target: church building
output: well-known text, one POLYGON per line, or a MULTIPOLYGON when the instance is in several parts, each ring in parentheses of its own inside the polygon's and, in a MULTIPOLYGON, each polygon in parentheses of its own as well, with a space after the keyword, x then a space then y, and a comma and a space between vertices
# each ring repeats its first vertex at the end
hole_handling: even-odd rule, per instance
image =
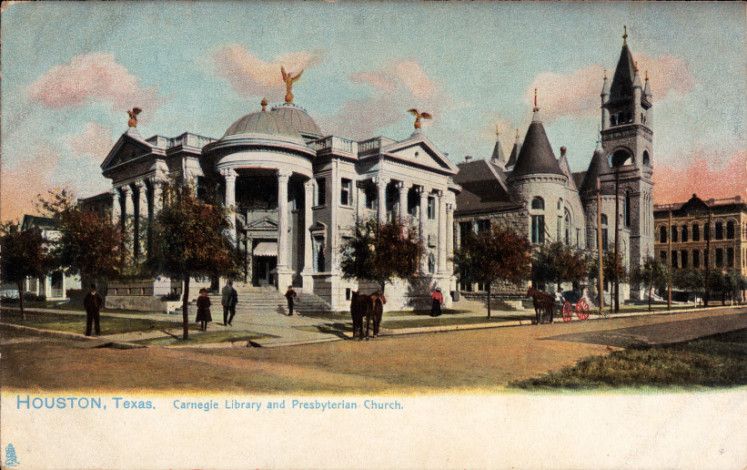
MULTIPOLYGON (((597 212, 601 209, 602 251, 614 250, 615 228, 619 230, 619 252, 628 271, 654 254, 653 199, 652 195, 653 145, 652 97, 647 75, 643 82, 627 43, 626 33, 611 85, 605 74, 601 94, 601 139, 591 157, 586 171, 571 173, 566 146, 561 147, 558 159, 544 129, 536 92, 532 120, 522 142, 517 129, 516 141, 507 157, 498 138, 490 159, 468 159, 460 165, 455 181, 463 188, 457 196, 457 247, 466 232, 482 230, 496 224, 524 233, 535 246, 556 241, 593 253, 597 251, 597 212), (597 183, 601 192, 601 208, 597 208, 597 183), (616 201, 619 206, 619 220, 615 225, 616 201)), ((621 284, 621 298, 639 298, 640 292, 621 284)), ((466 294, 485 291, 485 286, 461 284, 459 289, 466 294)), ((503 286, 503 294, 523 295, 518 286, 503 286)))

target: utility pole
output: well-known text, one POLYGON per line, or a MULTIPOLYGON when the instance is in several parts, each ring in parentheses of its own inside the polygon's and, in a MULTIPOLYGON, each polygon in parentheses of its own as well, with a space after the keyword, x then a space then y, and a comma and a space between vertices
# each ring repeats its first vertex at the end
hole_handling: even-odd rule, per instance
POLYGON ((671 311, 672 299, 672 273, 673 269, 672 258, 672 210, 670 206, 668 221, 668 226, 666 230, 668 243, 668 257, 667 259, 669 266, 667 266, 668 278, 668 288, 667 309, 671 311))
POLYGON ((707 225, 705 231, 704 229, 706 240, 705 257, 705 282, 704 307, 708 307, 708 303, 710 294, 710 287, 709 283, 710 277, 710 250, 711 228, 711 219, 712 215, 710 206, 708 212, 707 225))
POLYGON ((615 227, 614 254, 615 258, 614 263, 614 312, 619 313, 619 232, 619 164, 615 168, 615 227))
POLYGON ((596 179, 596 202, 597 210, 596 219, 597 229, 598 267, 598 281, 599 303, 599 312, 600 316, 603 315, 604 303, 604 285, 603 262, 603 244, 601 218, 601 186, 599 178, 596 179))

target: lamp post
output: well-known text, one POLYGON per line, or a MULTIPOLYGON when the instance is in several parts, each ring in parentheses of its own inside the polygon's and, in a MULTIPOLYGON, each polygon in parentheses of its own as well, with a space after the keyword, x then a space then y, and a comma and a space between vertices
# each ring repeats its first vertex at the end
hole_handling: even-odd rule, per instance
POLYGON ((596 216, 597 220, 597 240, 598 262, 598 281, 599 303, 599 312, 600 316, 603 315, 604 303, 604 285, 603 262, 603 252, 602 247, 603 243, 601 221, 601 186, 599 178, 596 179, 596 200, 597 212, 596 216))

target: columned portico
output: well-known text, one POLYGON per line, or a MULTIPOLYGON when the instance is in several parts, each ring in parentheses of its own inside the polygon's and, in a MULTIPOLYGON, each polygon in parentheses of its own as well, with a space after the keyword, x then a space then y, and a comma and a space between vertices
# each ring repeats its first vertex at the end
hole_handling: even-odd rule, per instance
POLYGON ((313 178, 304 183, 304 267, 302 273, 303 290, 308 293, 312 293, 314 288, 313 281, 313 255, 311 229, 313 222, 313 213, 312 208, 313 204, 314 184, 313 178))
POLYGON ((134 214, 133 191, 129 185, 125 185, 120 188, 121 193, 121 197, 124 203, 123 205, 122 222, 122 231, 126 238, 125 244, 126 246, 126 250, 131 254, 133 254, 134 244, 134 234, 132 234, 132 230, 134 214))
POLYGON ((277 266, 277 273, 278 289, 285 289, 285 287, 292 284, 292 277, 293 271, 289 265, 288 246, 288 234, 289 230, 288 207, 288 182, 292 172, 285 170, 279 170, 277 174, 278 182, 278 243, 277 266))
POLYGON ((407 208, 408 194, 409 186, 403 181, 399 181, 397 185, 399 197, 399 201, 398 216, 401 223, 405 223, 407 214, 407 208))
POLYGON ((377 188, 377 219, 380 224, 386 223, 386 191, 389 181, 389 179, 381 176, 377 176, 377 182, 376 180, 377 188))
POLYGON ((439 206, 438 217, 438 240, 437 244, 438 254, 438 267, 437 272, 441 275, 447 275, 446 232, 447 232, 446 225, 447 224, 446 217, 446 203, 444 191, 439 190, 436 194, 438 206, 439 206))
POLYGON ((224 179, 225 183, 224 206, 229 212, 229 221, 231 226, 230 231, 230 236, 232 241, 236 241, 236 206, 235 201, 237 172, 232 168, 224 168, 220 172, 224 179))
MULTIPOLYGON (((426 228, 427 212, 428 196, 428 192, 424 186, 418 187, 419 199, 419 235, 423 243, 427 243, 426 228)), ((421 270, 424 274, 428 272, 428 256, 425 252, 421 261, 421 270)))
POLYGON ((136 249, 136 257, 140 259, 144 258, 146 254, 146 246, 148 226, 148 208, 147 187, 144 180, 139 180, 134 183, 135 191, 133 195, 133 199, 135 210, 135 218, 134 241, 136 249))

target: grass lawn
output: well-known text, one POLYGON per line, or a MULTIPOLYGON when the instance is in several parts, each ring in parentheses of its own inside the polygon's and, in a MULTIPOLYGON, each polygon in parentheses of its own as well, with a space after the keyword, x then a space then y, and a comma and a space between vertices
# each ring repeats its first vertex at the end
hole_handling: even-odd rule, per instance
POLYGON ((516 315, 508 316, 492 316, 488 319, 487 316, 473 317, 451 317, 442 315, 438 317, 432 317, 428 316, 421 319, 417 319, 396 321, 387 321, 386 316, 382 322, 382 328, 391 329, 396 329, 420 327, 456 325, 463 325, 487 323, 508 321, 513 320, 530 320, 535 317, 532 315, 520 316, 516 315))
POLYGON ((615 352, 607 356, 597 356, 581 360, 574 366, 536 378, 512 383, 513 387, 525 389, 539 389, 562 388, 575 389, 652 386, 715 387, 747 385, 747 328, 683 343, 651 347, 633 348, 615 352))
POLYGON ((211 332, 209 331, 205 333, 193 332, 187 341, 182 340, 180 335, 154 338, 138 341, 136 342, 140 344, 155 346, 182 345, 188 345, 214 343, 241 341, 246 341, 272 337, 269 335, 245 331, 217 331, 211 332))
MULTIPOLYGON (((59 331, 79 333, 85 333, 85 316, 80 316, 69 314, 26 312, 26 319, 22 318, 20 312, 3 310, 0 322, 28 326, 36 328, 59 331)), ((103 335, 115 334, 136 331, 145 331, 167 329, 181 328, 181 323, 175 323, 134 318, 109 317, 102 314, 100 323, 103 335)), ((190 324, 190 329, 196 328, 196 325, 190 324)))

